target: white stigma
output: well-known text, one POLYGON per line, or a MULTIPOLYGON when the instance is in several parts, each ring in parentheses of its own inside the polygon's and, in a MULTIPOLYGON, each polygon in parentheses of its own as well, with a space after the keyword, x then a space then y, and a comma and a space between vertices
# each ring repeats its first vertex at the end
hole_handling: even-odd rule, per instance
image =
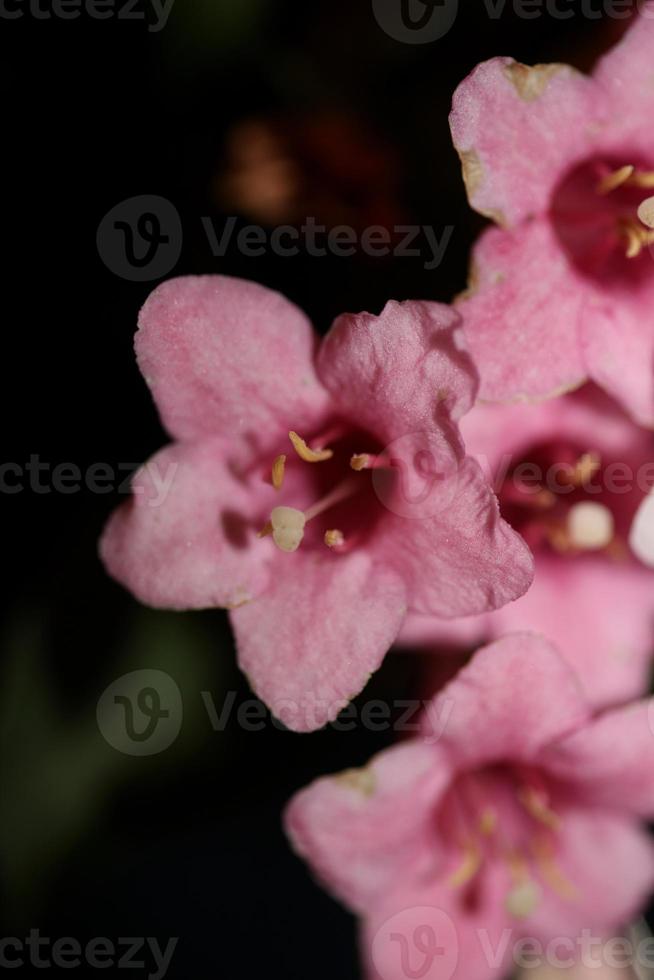
POLYGON ((516 918, 524 918, 529 916, 537 909, 541 896, 541 892, 537 884, 530 878, 526 878, 525 880, 515 885, 506 896, 505 901, 505 908, 510 915, 516 918))
POLYGON ((306 520, 305 514, 300 510, 286 506, 279 506, 272 509, 270 520, 272 527, 272 534, 274 542, 280 550, 290 553, 298 549, 303 539, 306 520))
POLYGON ((638 209, 638 216, 641 222, 649 228, 654 229, 654 197, 650 197, 641 203, 640 207, 638 209))
POLYGON ((606 547, 611 543, 614 533, 614 520, 611 511, 603 505, 595 502, 587 501, 574 504, 569 512, 567 522, 567 529, 571 544, 575 547, 584 550, 599 550, 606 547))
POLYGON ((629 542, 632 549, 639 559, 649 567, 654 567, 654 491, 650 491, 650 495, 643 500, 635 517, 631 528, 629 542))

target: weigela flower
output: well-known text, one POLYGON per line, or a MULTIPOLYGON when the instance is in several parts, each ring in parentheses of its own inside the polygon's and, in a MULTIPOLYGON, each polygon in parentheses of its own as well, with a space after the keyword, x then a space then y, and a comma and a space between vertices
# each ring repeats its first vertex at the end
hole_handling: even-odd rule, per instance
POLYGON ((242 667, 257 693, 290 727, 305 731, 325 725, 364 685, 396 637, 408 608, 447 617, 493 609, 523 593, 532 579, 533 561, 521 538, 499 517, 497 502, 478 464, 465 456, 456 421, 470 408, 476 392, 477 375, 464 349, 458 315, 446 307, 428 303, 389 303, 379 318, 366 314, 340 316, 320 346, 305 315, 281 296, 258 285, 222 276, 174 279, 155 290, 142 311, 136 341, 137 359, 157 403, 163 424, 176 441, 147 464, 133 479, 133 498, 113 515, 102 538, 101 553, 108 570, 146 604, 179 609, 229 606, 242 667), (160 474, 174 473, 167 495, 162 498, 160 474))
POLYGON ((362 951, 370 979, 404 980, 408 975, 402 949, 416 972, 426 965, 425 916, 435 909, 450 927, 435 936, 441 949, 429 977, 447 976, 457 980, 483 980, 508 974, 515 943, 524 936, 546 943, 554 937, 578 937, 583 930, 608 936, 637 912, 654 886, 654 847, 641 821, 654 815, 654 703, 638 702, 594 718, 572 671, 546 639, 535 634, 513 634, 481 650, 429 706, 424 716, 424 735, 381 753, 365 768, 318 780, 290 801, 285 823, 293 844, 329 889, 362 918, 362 951))
POLYGON ((652 54, 654 47, 654 3, 641 4, 641 13, 620 44, 601 60, 591 78, 561 64, 525 67, 509 58, 495 58, 478 66, 456 91, 451 119, 453 140, 461 158, 471 206, 501 226, 483 234, 474 251, 470 289, 461 302, 470 348, 483 376, 481 397, 495 401, 547 397, 573 388, 589 377, 619 399, 641 423, 654 426, 654 152, 652 54))
POLYGON ((621 407, 591 383, 574 393, 537 404, 495 405, 478 403, 460 424, 467 448, 487 471, 498 495, 503 516, 523 535, 535 556, 536 572, 533 585, 525 596, 494 613, 450 622, 410 615, 400 637, 406 646, 469 648, 509 632, 528 629, 546 633, 577 671, 586 694, 597 707, 621 702, 644 693, 654 647, 654 576, 632 549, 634 523, 644 523, 643 513, 649 505, 648 491, 654 482, 654 434, 634 423, 621 407))

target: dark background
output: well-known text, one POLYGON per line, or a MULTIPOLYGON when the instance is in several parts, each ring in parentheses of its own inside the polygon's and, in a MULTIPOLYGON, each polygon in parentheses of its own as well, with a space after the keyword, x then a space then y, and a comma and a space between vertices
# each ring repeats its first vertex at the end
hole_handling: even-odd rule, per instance
MULTIPOLYGON (((24 5, 21 19, 0 19, 3 197, 0 230, 3 245, 2 460, 25 465, 34 453, 47 465, 138 464, 166 440, 133 358, 132 339, 138 310, 155 282, 130 282, 106 267, 95 244, 98 226, 109 209, 135 195, 158 194, 175 204, 184 226, 182 256, 171 274, 219 272, 246 276, 279 289, 307 310, 322 331, 341 310, 380 310, 387 298, 450 298, 465 285, 468 248, 482 223, 468 209, 446 122, 452 90, 479 60, 506 53, 528 63, 557 60, 588 67, 625 27, 621 21, 584 18, 574 2, 570 20, 519 18, 509 2, 499 19, 490 19, 482 0, 464 0, 453 28, 441 40, 421 46, 398 43, 381 31, 366 0, 177 0, 165 29, 154 34, 144 21, 38 19, 24 5), (223 259, 212 256, 200 219, 208 215, 220 226, 227 215, 267 226, 313 215, 329 226, 410 223, 455 227, 441 268, 427 273, 423 258, 246 257, 232 245, 223 259), (270 206, 265 159, 242 172, 253 134, 264 134, 292 189, 270 206)), ((280 830, 280 810, 293 792, 317 775, 358 764, 390 742, 390 734, 357 729, 296 736, 266 725, 264 732, 245 732, 233 717, 223 732, 213 732, 199 693, 210 690, 218 707, 229 690, 237 692, 237 705, 251 696, 237 669, 224 613, 176 614, 146 611, 104 575, 95 553, 99 530, 120 494, 37 492, 28 485, 18 494, 0 493, 5 605, 0 703, 0 845, 4 935, 24 937, 31 927, 50 937, 138 936, 180 937, 168 977, 352 979, 358 975, 354 922, 311 881, 280 830), (186 718, 176 745, 159 755, 141 759, 121 755, 101 738, 94 709, 103 688, 126 671, 151 666, 167 670, 182 689, 186 718)), ((426 664, 413 657, 389 657, 366 698, 418 695, 426 664)))

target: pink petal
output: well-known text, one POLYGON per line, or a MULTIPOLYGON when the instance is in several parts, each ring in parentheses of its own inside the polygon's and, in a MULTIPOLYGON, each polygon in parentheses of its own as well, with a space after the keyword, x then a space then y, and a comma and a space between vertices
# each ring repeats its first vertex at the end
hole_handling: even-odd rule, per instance
POLYGON ((473 252, 473 277, 471 290, 461 298, 458 307, 463 316, 467 341, 482 378, 480 398, 492 400, 542 399, 578 386, 585 378, 586 370, 578 340, 578 323, 585 293, 583 285, 568 263, 549 221, 536 220, 512 232, 490 229, 480 238, 473 252))
POLYGON ((525 596, 486 618, 487 637, 498 637, 505 633, 529 629, 545 634, 576 672, 588 700, 597 708, 616 704, 642 694, 646 689, 650 663, 654 647, 654 590, 650 572, 629 561, 617 563, 604 556, 591 556, 567 559, 543 556, 537 557, 535 582, 525 596))
POLYGON ((654 885, 654 847, 646 831, 619 814, 597 810, 571 809, 562 813, 561 829, 557 832, 556 867, 576 892, 567 897, 544 883, 541 901, 534 915, 524 922, 525 934, 547 941, 556 936, 579 936, 584 928, 596 935, 625 926, 641 911, 654 885))
POLYGON ((627 144, 630 149, 634 147, 654 152, 654 135, 652 131, 652 50, 654 46, 654 3, 638 3, 640 15, 635 17, 622 40, 600 60, 593 74, 594 79, 602 86, 611 115, 606 134, 614 147, 627 144))
MULTIPOLYGON (((433 431, 437 424, 449 428, 449 418, 456 420, 469 410, 475 398, 478 380, 476 371, 465 349, 459 316, 449 307, 429 302, 389 302, 378 318, 368 313, 342 315, 336 320, 323 342, 318 358, 318 372, 340 411, 360 425, 391 439, 422 430, 433 431)), ((454 431, 450 436, 458 447, 458 435, 454 431)))
POLYGON ((374 564, 364 551, 345 556, 334 555, 325 550, 325 557, 299 552, 283 556, 284 564, 277 567, 275 580, 265 594, 255 602, 234 610, 231 617, 236 636, 240 664, 257 694, 288 727, 296 731, 314 731, 332 720, 364 687, 371 673, 378 668, 397 634, 406 611, 405 586, 396 574, 374 564))
POLYGON ((333 893, 355 910, 363 911, 381 893, 422 864, 426 855, 432 864, 439 849, 434 815, 439 801, 451 778, 451 772, 442 753, 436 748, 414 741, 391 748, 375 757, 364 769, 350 770, 333 777, 319 779, 294 797, 286 811, 285 826, 294 847, 333 893))
POLYGON ((205 276, 174 279, 159 286, 150 296, 140 314, 135 344, 140 368, 153 393, 164 425, 171 434, 183 440, 218 434, 264 446, 289 429, 305 427, 324 411, 325 395, 315 375, 313 361, 317 341, 309 322, 301 311, 281 295, 255 283, 223 276, 205 276))
POLYGON ((425 519, 388 513, 377 553, 401 573, 409 589, 409 607, 412 611, 448 617, 462 616, 497 608, 525 592, 533 579, 533 558, 523 540, 499 515, 497 501, 476 462, 468 457, 454 476, 446 478, 432 490, 435 502, 425 501, 425 519))
POLYGON ((602 91, 591 81, 565 65, 547 65, 528 68, 508 58, 495 58, 479 65, 460 85, 455 93, 450 123, 455 146, 462 158, 470 203, 479 212, 502 224, 511 226, 547 210, 552 191, 567 170, 591 151, 595 137, 593 129, 602 114, 602 91))
MULTIPOLYGON (((590 376, 626 407, 636 421, 650 428, 654 427, 654 276, 648 268, 649 276, 632 288, 620 290, 615 284, 605 297, 598 290, 583 308, 580 320, 580 336, 583 353, 590 376)), ((654 255, 642 261, 654 261, 654 255)))
POLYGON ((264 589, 268 581, 271 550, 261 547, 255 536, 260 503, 254 493, 232 475, 227 464, 224 444, 214 439, 191 445, 174 444, 162 450, 140 469, 132 481, 133 496, 111 515, 100 542, 100 553, 108 571, 144 603, 161 608, 183 609, 228 606, 250 600, 264 589))
POLYGON ((534 760, 547 745, 583 724, 588 719, 588 709, 573 672, 549 642, 537 634, 523 633, 507 636, 478 651, 472 660, 434 700, 424 716, 425 734, 432 734, 433 718, 447 719, 439 743, 454 754, 457 766, 475 766, 503 760, 534 760))
POLYGON ((511 932, 511 924, 504 910, 504 876, 495 869, 490 869, 479 876, 477 901, 466 904, 460 891, 455 891, 427 876, 420 883, 410 882, 388 892, 380 891, 377 901, 364 921, 361 937, 362 954, 367 980, 406 980, 410 976, 418 976, 425 980, 498 980, 507 976, 510 970, 513 945, 518 936, 511 932))
POLYGON ((588 804, 629 811, 647 817, 654 817, 654 701, 636 703, 606 713, 581 730, 563 739, 544 754, 543 763, 550 771, 576 785, 577 794, 588 804))

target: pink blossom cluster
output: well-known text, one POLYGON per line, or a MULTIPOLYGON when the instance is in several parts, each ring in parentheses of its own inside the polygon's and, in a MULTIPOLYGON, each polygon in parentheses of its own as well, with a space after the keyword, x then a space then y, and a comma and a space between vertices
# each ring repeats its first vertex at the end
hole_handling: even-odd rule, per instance
MULTIPOLYGON (((157 287, 140 314, 136 357, 172 441, 155 459, 177 474, 163 502, 146 466, 135 476, 133 498, 112 515, 101 539, 101 555, 108 571, 145 604, 172 609, 228 608, 242 670, 260 698, 297 730, 308 732, 330 722, 363 688, 392 646, 456 653, 463 665, 425 711, 421 734, 375 756, 367 767, 320 779, 294 796, 284 817, 288 836, 325 886, 360 918, 362 959, 368 980, 489 980, 512 973, 516 942, 578 937, 586 929, 607 940, 636 917, 654 888, 654 847, 643 824, 654 817, 654 702, 646 699, 654 642, 654 5, 651 1, 589 78, 563 65, 525 66, 505 57, 480 64, 455 92, 451 126, 471 206, 494 222, 473 248, 470 288, 449 307, 433 302, 389 302, 379 316, 344 314, 320 341, 301 310, 261 285, 220 276, 179 278, 157 287), (438 734, 429 729, 434 717, 446 719, 438 734)), ((591 976, 623 976, 609 965, 591 976)))

